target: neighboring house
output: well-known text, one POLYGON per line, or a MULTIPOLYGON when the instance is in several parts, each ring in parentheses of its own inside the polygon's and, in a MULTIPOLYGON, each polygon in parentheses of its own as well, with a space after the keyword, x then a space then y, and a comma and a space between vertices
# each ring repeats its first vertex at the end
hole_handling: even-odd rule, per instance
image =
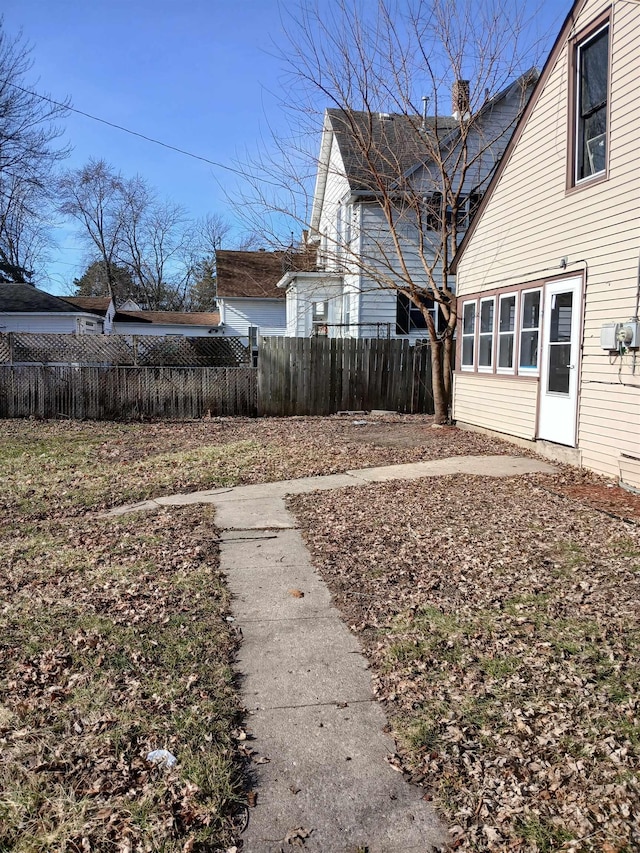
POLYGON ((116 312, 115 306, 111 297, 88 297, 75 296, 71 297, 63 297, 65 301, 76 307, 101 316, 103 320, 103 326, 102 330, 104 334, 110 334, 113 329, 113 322, 116 312))
POLYGON ((152 335, 159 336, 164 335, 190 337, 217 335, 222 334, 220 326, 220 316, 218 312, 182 312, 135 310, 131 311, 125 311, 118 309, 115 313, 112 328, 113 334, 140 335, 152 335))
MULTIPOLYGON (((426 156, 425 135, 455 151, 460 124, 469 108, 468 84, 458 80, 453 91, 454 112, 452 116, 426 117, 382 114, 328 109, 325 115, 308 246, 318 252, 315 269, 285 272, 278 285, 287 292, 287 336, 326 334, 332 336, 425 338, 426 321, 420 309, 393 287, 402 283, 398 276, 400 263, 382 207, 380 192, 376 189, 378 178, 399 189, 387 192, 387 198, 402 198, 403 187, 409 187, 413 199, 425 205, 423 223, 418 226, 415 210, 396 206, 396 230, 407 267, 416 286, 425 287, 428 278, 419 256, 419 242, 427 242, 425 253, 435 259, 434 248, 440 241, 442 215, 446 216, 437 179, 439 173, 426 156)), ((466 180, 462 209, 457 214, 457 228, 463 234, 501 155, 532 88, 536 72, 530 71, 482 106, 469 133, 469 148, 475 164, 466 180)))
POLYGON ((458 362, 454 385, 454 416, 457 421, 537 442, 541 450, 563 452, 563 457, 640 490, 640 359, 638 321, 640 294, 640 102, 637 97, 640 86, 640 3, 577 0, 568 15, 523 116, 454 263, 459 301, 458 362))
POLYGON ((276 286, 283 274, 290 253, 283 251, 270 252, 265 250, 247 251, 217 250, 216 257, 217 299, 220 312, 220 319, 225 335, 244 337, 254 346, 259 333, 264 336, 277 336, 286 334, 285 303, 285 293, 276 286))
POLYGON ((50 334, 99 334, 103 332, 104 318, 99 312, 89 308, 72 304, 66 299, 58 297, 41 290, 30 284, 0 283, 0 333, 16 332, 50 334))

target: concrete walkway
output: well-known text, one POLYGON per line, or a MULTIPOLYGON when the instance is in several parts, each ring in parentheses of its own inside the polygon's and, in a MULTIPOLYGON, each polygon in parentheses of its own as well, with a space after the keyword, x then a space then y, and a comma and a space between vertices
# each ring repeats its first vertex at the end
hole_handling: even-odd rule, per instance
POLYGON ((361 470, 341 474, 166 497, 112 510, 110 515, 163 506, 209 503, 216 505, 216 524, 221 530, 221 569, 226 574, 234 601, 234 615, 244 637, 237 664, 248 714, 246 726, 254 738, 246 744, 254 750, 256 804, 243 837, 245 853, 276 853, 301 847, 314 853, 405 853, 430 850, 446 841, 446 831, 418 789, 408 784, 385 759, 395 751, 392 739, 383 732, 386 721, 381 707, 372 696, 367 664, 356 641, 333 606, 327 588, 314 571, 299 530, 284 501, 284 495, 377 482, 458 473, 503 477, 535 472, 552 472, 554 467, 534 459, 504 456, 464 457, 361 470))

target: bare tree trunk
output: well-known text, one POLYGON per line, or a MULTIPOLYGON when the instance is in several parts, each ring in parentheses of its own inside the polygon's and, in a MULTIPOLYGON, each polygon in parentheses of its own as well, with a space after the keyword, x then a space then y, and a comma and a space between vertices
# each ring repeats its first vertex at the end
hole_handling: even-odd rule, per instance
POLYGON ((430 342, 431 344, 431 361, 432 383, 435 413, 434 418, 435 424, 442 425, 448 422, 449 397, 446 390, 444 372, 444 350, 443 341, 433 337, 430 342))
POLYGON ((452 334, 448 328, 443 343, 443 367, 442 365, 444 387, 447 400, 447 408, 450 409, 451 403, 453 396, 453 387, 454 347, 452 334))

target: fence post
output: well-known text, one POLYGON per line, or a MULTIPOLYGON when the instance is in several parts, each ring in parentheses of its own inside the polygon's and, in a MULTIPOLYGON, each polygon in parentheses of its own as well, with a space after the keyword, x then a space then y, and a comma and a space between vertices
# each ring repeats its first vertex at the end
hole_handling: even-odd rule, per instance
POLYGON ((9 331, 8 336, 9 362, 9 364, 13 366, 14 362, 14 333, 9 331))

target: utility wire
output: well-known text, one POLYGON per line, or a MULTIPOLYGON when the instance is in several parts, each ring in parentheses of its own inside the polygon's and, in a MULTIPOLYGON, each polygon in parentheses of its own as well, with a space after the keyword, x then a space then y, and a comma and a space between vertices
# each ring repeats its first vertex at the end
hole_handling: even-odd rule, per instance
POLYGON ((26 94, 39 98, 65 110, 70 111, 142 139, 194 159, 198 160, 241 176, 246 176, 246 172, 188 151, 122 126, 55 100, 39 93, 26 89, 8 80, 4 80, 3 85, 8 84, 26 94))

